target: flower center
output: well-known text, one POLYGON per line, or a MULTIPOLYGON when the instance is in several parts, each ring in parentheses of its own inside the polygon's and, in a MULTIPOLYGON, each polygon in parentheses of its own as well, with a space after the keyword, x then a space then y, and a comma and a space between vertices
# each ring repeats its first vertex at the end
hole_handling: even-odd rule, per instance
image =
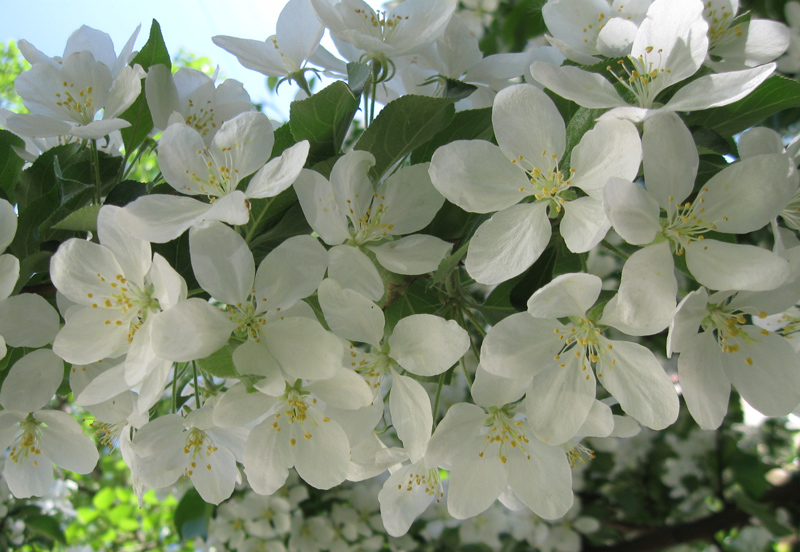
POLYGON ((97 272, 96 277, 102 283, 107 285, 107 291, 98 298, 92 293, 87 293, 87 297, 90 301, 91 308, 99 308, 114 309, 120 311, 123 317, 115 320, 105 319, 104 324, 122 326, 127 322, 129 324, 128 343, 132 342, 134 336, 151 312, 160 312, 160 304, 152 295, 154 288, 150 285, 143 289, 133 284, 121 274, 117 274, 113 277, 107 277, 97 272))
POLYGON ((56 101, 56 105, 66 111, 68 117, 78 123, 84 125, 91 123, 94 119, 95 114, 98 110, 95 106, 91 95, 93 90, 92 85, 80 90, 75 90, 75 84, 66 80, 62 82, 62 87, 61 91, 55 93, 56 101))
POLYGON ((213 441, 205 432, 197 428, 193 428, 188 431, 185 444, 183 451, 190 459, 186 472, 187 476, 191 477, 197 468, 197 463, 202 461, 206 464, 205 469, 211 471, 210 456, 218 450, 213 441))
POLYGON ((486 442, 482 451, 478 453, 482 459, 490 447, 496 450, 496 454, 501 463, 507 463, 509 454, 516 450, 528 460, 532 459, 524 446, 530 441, 521 430, 524 422, 520 420, 513 420, 513 411, 507 407, 489 407, 489 416, 484 424, 490 428, 485 437, 486 442))
POLYGON ((353 224, 353 228, 351 244, 358 246, 363 245, 367 243, 381 240, 391 233, 394 225, 382 223, 381 219, 388 210, 388 206, 384 203, 385 197, 374 193, 373 200, 370 207, 361 216, 357 216, 352 207, 352 203, 350 199, 347 200, 347 204, 350 218, 353 224))
POLYGON ((205 105, 197 106, 191 98, 188 102, 189 107, 187 116, 185 120, 186 124, 192 127, 199 132, 202 136, 206 136, 212 129, 216 130, 217 126, 214 120, 214 111, 211 100, 206 100, 205 105))
POLYGON ((31 460, 34 466, 38 466, 37 459, 41 454, 40 444, 41 436, 38 427, 42 423, 35 419, 31 412, 26 419, 18 423, 22 432, 17 437, 13 443, 10 451, 9 458, 11 461, 18 464, 26 461, 31 460))
MULTIPOLYGON (((705 211, 703 193, 708 192, 708 188, 704 187, 693 202, 675 203, 675 208, 670 210, 667 217, 661 219, 663 237, 667 239, 676 255, 684 254, 686 245, 694 241, 701 241, 705 239, 702 234, 717 229, 715 222, 705 217, 705 211)), ((670 195, 669 200, 673 202, 674 198, 670 195)), ((722 219, 727 221, 727 216, 722 219)))
POLYGON ((521 154, 510 161, 525 171, 531 186, 520 187, 519 191, 533 197, 537 201, 548 201, 551 216, 561 212, 565 200, 575 199, 570 188, 576 170, 571 168, 566 175, 558 169, 558 154, 542 150, 541 159, 536 162, 526 159, 521 154))
POLYGON ((397 487, 398 490, 405 490, 410 492, 417 488, 422 487, 424 493, 435 498, 437 505, 444 496, 443 491, 443 487, 438 469, 434 468, 429 468, 418 471, 409 471, 407 480, 405 484, 400 483, 397 487))
MULTIPOLYGON (((703 319, 701 324, 704 330, 713 332, 722 351, 726 353, 736 353, 740 351, 740 345, 752 345, 761 341, 758 337, 751 336, 743 326, 747 323, 746 315, 742 311, 731 308, 723 304, 708 304, 708 315, 703 319)), ((749 366, 753 364, 752 358, 748 357, 745 360, 749 366)), ((765 329, 761 329, 759 333, 768 336, 769 332, 765 329)), ((766 318, 766 313, 762 312, 757 315, 761 318, 766 318)))
MULTIPOLYGON (((199 188, 201 192, 206 194, 211 198, 221 197, 227 195, 236 189, 240 179, 239 170, 234 167, 233 150, 242 148, 241 144, 234 144, 230 146, 221 148, 222 157, 218 159, 210 150, 208 146, 195 151, 207 169, 207 175, 199 176, 193 172, 185 171, 191 180, 200 184, 199 188)), ((188 186, 186 190, 192 190, 188 186)))
POLYGON ((637 57, 627 56, 627 60, 621 59, 617 61, 618 67, 616 71, 609 64, 606 68, 616 80, 632 93, 638 105, 643 108, 652 108, 657 95, 669 84, 668 74, 672 73, 670 69, 664 67, 663 53, 662 49, 654 50, 654 46, 648 46, 645 50, 647 54, 637 57), (656 60, 648 59, 655 50, 656 60))

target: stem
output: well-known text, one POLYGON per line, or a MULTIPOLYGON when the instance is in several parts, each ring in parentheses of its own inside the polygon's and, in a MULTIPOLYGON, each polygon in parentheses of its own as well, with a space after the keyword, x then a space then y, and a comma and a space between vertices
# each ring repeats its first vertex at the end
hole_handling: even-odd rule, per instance
POLYGON ((174 369, 172 387, 172 413, 174 414, 177 409, 177 391, 178 369, 178 363, 174 363, 174 369))
POLYGON ((462 312, 466 317, 478 331, 481 335, 485 337, 487 333, 485 329, 476 319, 473 314, 470 310, 465 308, 466 309, 462 309, 462 312))
POLYGON ((433 422, 432 433, 435 429, 438 409, 441 393, 444 383, 445 376, 446 372, 444 372, 440 375, 439 379, 436 392, 433 409, 433 422))
POLYGON ((102 184, 101 180, 99 164, 99 157, 96 142, 93 138, 90 142, 90 146, 93 166, 94 166, 95 178, 95 204, 100 205, 101 203, 101 188, 102 184))
POLYGON ((256 231, 261 221, 268 210, 273 198, 270 198, 255 220, 252 221, 251 225, 246 231, 245 240, 248 245, 253 238, 256 231))
POLYGON ((467 381, 469 389, 471 390, 472 388, 473 382, 468 372, 465 361, 464 362, 463 356, 460 360, 466 381, 467 381))
POLYGON ((631 256, 622 251, 618 248, 604 239, 601 241, 601 245, 605 247, 605 248, 626 260, 631 256))
POLYGON ((197 369, 196 362, 194 361, 192 362, 193 372, 193 377, 195 396, 195 400, 196 406, 199 410, 201 407, 199 392, 197 369))

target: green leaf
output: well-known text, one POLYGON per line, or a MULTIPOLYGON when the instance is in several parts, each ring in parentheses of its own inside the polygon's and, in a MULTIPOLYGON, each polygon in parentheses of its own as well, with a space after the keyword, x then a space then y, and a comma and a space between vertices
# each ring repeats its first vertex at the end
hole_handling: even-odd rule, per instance
POLYGON ((573 149, 580 141, 586 132, 593 128, 598 117, 607 111, 607 109, 592 109, 580 107, 569 120, 569 122, 566 127, 566 143, 565 154, 561 162, 562 168, 568 168, 573 149))
POLYGON ((55 517, 43 515, 29 517, 25 519, 26 528, 31 532, 51 540, 66 544, 66 539, 59 522, 55 517))
POLYGON ((468 97, 478 89, 477 86, 454 79, 446 78, 444 80, 445 86, 444 91, 445 89, 444 97, 456 100, 456 101, 468 97))
POLYGON ((104 201, 104 205, 114 205, 123 207, 140 197, 147 194, 147 184, 132 180, 125 180, 120 182, 109 192, 104 201))
POLYGON ((232 378, 240 376, 233 363, 232 354, 234 349, 228 344, 207 357, 196 361, 199 368, 206 373, 219 378, 232 378))
POLYGON ((389 306, 385 308, 386 329, 388 333, 401 319, 414 314, 434 314, 439 310, 443 303, 441 296, 437 288, 430 285, 430 279, 417 279, 409 284, 388 285, 388 295, 387 302, 389 306), (399 296, 396 300, 392 296, 399 296))
POLYGON ((130 65, 139 64, 146 72, 152 65, 161 64, 169 68, 172 66, 170 56, 162 35, 159 23, 153 18, 148 40, 133 60, 130 65))
POLYGON ((12 204, 15 203, 14 198, 14 191, 20 177, 21 169, 24 163, 23 159, 19 157, 12 147, 16 147, 24 150, 25 144, 23 140, 17 136, 5 130, 0 130, 0 189, 2 189, 12 204))
POLYGON ((60 206, 58 191, 56 188, 52 188, 44 195, 40 196, 19 212, 17 231, 9 249, 18 258, 24 258, 38 251, 40 243, 44 241, 38 227, 60 206))
POLYGON ((348 85, 355 95, 360 95, 363 91, 369 79, 371 71, 368 64, 356 62, 351 62, 347 64, 348 85))
POLYGON ((774 75, 761 84, 758 88, 743 99, 726 106, 699 111, 691 113, 686 119, 687 125, 693 126, 697 125, 713 129, 723 136, 731 136, 759 123, 768 117, 782 110, 800 106, 800 82, 780 76, 774 75))
POLYGON ((89 205, 73 212, 51 227, 51 229, 62 230, 96 232, 97 228, 97 220, 99 211, 102 205, 89 205))
POLYGON ((358 108, 359 100, 344 82, 338 81, 306 99, 293 102, 290 107, 290 122, 292 135, 296 141, 308 140, 310 144, 308 163, 312 164, 338 154, 348 131, 351 122, 358 108))
POLYGON ((81 151, 79 144, 73 143, 52 148, 43 153, 26 169, 20 173, 20 183, 16 192, 16 200, 21 213, 27 206, 53 189, 57 187, 57 180, 54 173, 54 166, 58 157, 59 167, 65 167, 74 162, 81 157, 88 159, 88 150, 81 151))
POLYGON ((757 518, 768 531, 776 538, 786 537, 794 534, 794 531, 780 522, 776 516, 772 508, 765 504, 757 502, 751 498, 740 488, 735 488, 733 494, 734 501, 740 509, 757 518))
POLYGON ((509 315, 519 312, 512 304, 510 300, 510 294, 522 278, 522 275, 496 286, 482 304, 475 307, 487 322, 493 325, 509 315))
POLYGON ((520 311, 527 311, 527 302, 533 293, 551 281, 554 268, 557 256, 557 249, 554 247, 548 247, 528 270, 524 274, 522 278, 516 286, 511 290, 509 298, 513 307, 520 311))
POLYGON ((356 144, 355 149, 368 151, 374 155, 377 164, 371 169, 371 176, 377 181, 393 166, 416 148, 427 142, 437 133, 445 129, 453 120, 455 113, 452 99, 425 97, 427 96, 407 95, 393 101, 384 107, 356 144))
POLYGON ((115 493, 113 487, 104 487, 95 494, 92 499, 92 503, 94 507, 101 511, 108 510, 115 501, 115 493))
MULTIPOLYGON (((144 79, 142 79, 142 91, 134 103, 119 117, 131 123, 131 126, 121 130, 124 145, 127 152, 131 152, 143 143, 153 128, 153 122, 144 91, 144 79)), ((162 36, 159 23, 153 19, 148 40, 133 60, 130 65, 139 64, 146 72, 152 65, 161 64, 171 69, 171 62, 170 55, 162 36)))
POLYGON ((443 130, 439 132, 428 141, 413 151, 411 159, 413 164, 430 161, 434 152, 438 147, 457 140, 471 140, 476 139, 489 140, 493 138, 491 107, 461 111, 456 113, 451 123, 443 130))
POLYGON ((442 260, 434 275, 434 281, 441 283, 444 283, 452 272, 457 268, 462 259, 466 254, 469 246, 469 242, 465 242, 458 250, 442 260))
POLYGON ((19 276, 16 284, 14 288, 13 294, 19 294, 34 274, 41 273, 45 273, 49 271, 50 259, 53 253, 49 251, 37 251, 21 259, 19 276))
POLYGON ((290 123, 286 123, 274 131, 274 137, 275 141, 273 147, 270 158, 272 159, 281 155, 285 149, 289 148, 297 142, 292 135, 291 125, 290 123))
POLYGON ((181 539, 186 540, 196 537, 206 538, 208 533, 208 521, 211 515, 213 506, 205 502, 194 488, 190 488, 184 495, 177 506, 174 516, 174 522, 177 532, 181 539))
POLYGON ((260 263, 266 255, 290 237, 310 234, 312 231, 306 220, 299 203, 295 203, 284 211, 279 221, 266 231, 259 235, 256 239, 251 242, 251 249, 253 253, 255 262, 260 263))

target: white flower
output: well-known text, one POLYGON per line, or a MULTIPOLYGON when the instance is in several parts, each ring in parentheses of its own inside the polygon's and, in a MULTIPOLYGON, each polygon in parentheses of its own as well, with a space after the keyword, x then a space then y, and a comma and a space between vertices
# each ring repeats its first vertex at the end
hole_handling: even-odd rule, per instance
POLYGON ((528 301, 528 312, 509 316, 490 329, 482 345, 481 364, 486 371, 499 376, 515 378, 531 378, 526 394, 526 409, 534 434, 547 443, 560 444, 577 435, 595 405, 596 385, 592 365, 603 385, 619 402, 623 410, 641 423, 654 429, 662 429, 674 422, 678 415, 679 403, 674 387, 658 361, 650 350, 633 342, 610 340, 603 335, 605 320, 592 320, 586 313, 599 297, 602 281, 594 275, 578 273, 561 275, 534 293, 528 301), (563 325, 559 320, 565 318, 570 320, 563 325))
POLYGON ((247 93, 240 82, 230 78, 215 86, 214 80, 200 71, 182 66, 174 75, 165 65, 157 64, 149 68, 145 82, 145 93, 155 129, 165 130, 172 123, 181 122, 198 131, 208 146, 224 122, 241 113, 255 110, 247 93))
POLYGON ((655 0, 647 11, 647 16, 636 33, 628 59, 616 67, 608 66, 611 82, 599 74, 589 72, 573 67, 556 67, 544 62, 535 62, 531 67, 532 77, 556 93, 583 106, 596 108, 609 107, 615 108, 603 117, 623 117, 637 122, 647 118, 653 110, 694 111, 726 105, 741 99, 752 91, 775 70, 774 63, 743 70, 700 77, 678 91, 662 106, 658 101, 660 93, 669 87, 690 77, 698 71, 706 58, 709 46, 708 25, 703 18, 703 3, 699 0, 655 0), (628 90, 635 100, 632 107, 615 89, 614 83, 618 83, 628 90))
POLYGON ((31 137, 44 137, 68 135, 83 139, 99 139, 114 131, 129 127, 130 123, 118 117, 134 102, 141 92, 141 80, 146 75, 140 65, 123 67, 117 76, 112 75, 111 69, 104 63, 95 59, 90 51, 78 51, 66 56, 60 64, 37 63, 15 80, 16 90, 31 113, 10 115, 7 120, 8 128, 18 134, 31 137), (101 120, 94 120, 101 109, 103 113, 101 120))
POLYGON ((434 271, 453 246, 433 236, 417 234, 387 241, 395 237, 419 231, 430 223, 445 200, 430 183, 427 163, 404 167, 374 188, 367 174, 376 161, 370 152, 354 151, 343 155, 332 168, 330 182, 314 170, 303 170, 294 185, 303 212, 310 225, 325 243, 334 246, 329 252, 329 276, 348 288, 356 290, 375 302, 382 297, 384 292, 381 276, 364 250, 372 251, 380 265, 397 274, 414 275, 434 271))
POLYGON ((602 240, 610 225, 603 213, 602 200, 603 188, 610 177, 636 176, 641 158, 641 144, 635 127, 627 121, 603 121, 587 132, 572 153, 569 173, 558 168, 566 146, 566 132, 563 120, 554 104, 542 91, 531 85, 516 85, 502 90, 495 98, 492 120, 499 147, 482 140, 456 141, 439 148, 434 154, 429 171, 434 186, 451 202, 470 212, 488 213, 499 211, 480 226, 471 240, 465 264, 470 275, 483 284, 497 284, 522 273, 536 261, 551 240, 550 219, 565 211, 559 230, 572 252, 587 252, 602 240), (578 198, 576 189, 586 193, 578 198), (528 203, 523 200, 532 197, 535 201, 528 203))
POLYGON ((0 404, 5 410, 0 413, 0 449, 11 447, 9 456, 5 463, 4 477, 12 493, 18 498, 44 495, 52 486, 53 462, 65 469, 83 474, 91 472, 98 459, 98 453, 92 441, 84 435, 80 426, 70 415, 58 410, 42 410, 61 384, 63 373, 63 363, 51 350, 41 349, 28 354, 15 363, 6 377, 0 395, 0 404))
POLYGON ((789 275, 788 262, 775 254, 757 246, 729 243, 707 238, 703 235, 711 231, 734 234, 747 233, 763 227, 778 215, 797 190, 797 173, 787 154, 774 154, 753 156, 729 165, 706 182, 692 202, 683 201, 692 193, 699 160, 691 134, 675 113, 661 113, 645 121, 643 142, 645 187, 617 178, 611 178, 604 192, 605 209, 617 233, 629 243, 636 245, 655 244, 666 241, 677 255, 685 254, 688 269, 698 282, 710 288, 720 290, 734 289, 760 291, 772 289, 783 283, 789 275))
POLYGON ((309 142, 303 141, 285 150, 281 156, 267 163, 272 151, 274 134, 271 123, 262 112, 244 112, 224 122, 207 146, 202 134, 192 126, 178 123, 170 125, 164 132, 159 143, 159 165, 168 184, 182 194, 208 197, 212 203, 206 203, 187 197, 171 195, 146 195, 127 205, 118 215, 118 223, 131 235, 156 243, 162 243, 175 239, 193 225, 201 221, 221 221, 235 225, 245 225, 250 219, 249 198, 273 197, 291 185, 304 164, 308 153, 309 142), (236 190, 240 180, 254 173, 245 191, 236 190))
POLYGON ((433 464, 450 469, 447 505, 450 513, 455 519, 464 519, 480 514, 509 488, 515 497, 538 515, 546 519, 555 519, 564 515, 572 504, 571 474, 568 461, 562 449, 541 443, 533 434, 525 422, 516 418, 512 407, 489 407, 488 412, 476 405, 460 403, 451 407, 445 417, 438 425, 428 446, 428 460, 433 464))
POLYGON ((204 407, 193 411, 184 417, 178 414, 172 414, 160 417, 138 429, 133 443, 134 449, 140 460, 138 473, 145 485, 154 488, 161 488, 171 485, 181 476, 188 476, 205 502, 217 504, 231 496, 236 482, 241 479, 236 463, 237 459, 241 460, 247 432, 244 428, 219 428, 213 422, 213 408, 204 407))
POLYGON ((711 296, 702 288, 687 295, 680 304, 668 336, 668 354, 679 351, 678 371, 683 394, 692 415, 703 429, 716 429, 727 411, 730 390, 732 383, 744 399, 757 410, 768 416, 787 415, 800 401, 800 359, 790 343, 781 335, 748 323, 747 317, 764 319, 769 314, 780 312, 797 300, 798 293, 792 289, 757 294, 747 293, 719 292, 711 296))
MULTIPOLYGON (((149 244, 125 234, 115 223, 115 217, 120 209, 114 206, 103 206, 98 216, 98 234, 101 244, 74 238, 63 243, 51 260, 51 278, 57 289, 78 306, 68 313, 66 324, 56 336, 54 352, 72 364, 85 365, 107 358, 126 354, 126 360, 89 395, 80 398, 88 405, 100 402, 140 383, 151 374, 161 374, 157 379, 166 383, 166 375, 170 362, 155 354, 152 347, 152 322, 166 309, 185 299, 187 292, 185 282, 160 255, 152 255, 149 244), (102 388, 109 383, 109 394, 105 395, 102 388)), ((154 390, 156 401, 161 392, 154 390)))

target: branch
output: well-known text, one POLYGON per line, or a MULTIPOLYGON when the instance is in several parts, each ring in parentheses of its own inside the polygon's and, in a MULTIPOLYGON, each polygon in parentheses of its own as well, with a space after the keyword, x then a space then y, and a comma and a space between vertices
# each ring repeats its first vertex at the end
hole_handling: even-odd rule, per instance
MULTIPOLYGON (((583 552, 657 552, 676 545, 683 544, 698 540, 713 541, 716 533, 722 530, 727 530, 749 524, 752 515, 734 505, 729 505, 720 512, 695 521, 657 529, 641 535, 631 540, 605 546, 583 546, 583 552)), ((798 496, 800 496, 800 476, 794 476, 787 484, 770 489, 763 497, 760 502, 767 503, 774 507, 796 505, 798 496)))

